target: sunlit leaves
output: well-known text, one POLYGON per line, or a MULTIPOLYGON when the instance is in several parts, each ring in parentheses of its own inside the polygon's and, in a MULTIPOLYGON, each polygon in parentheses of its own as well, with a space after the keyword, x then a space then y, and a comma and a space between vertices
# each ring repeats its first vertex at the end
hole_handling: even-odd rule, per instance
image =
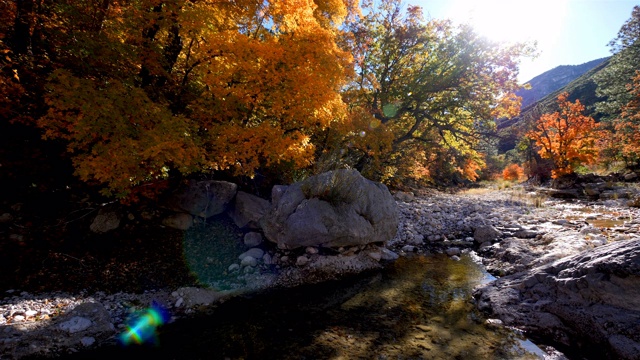
POLYGON ((345 92, 345 97, 352 108, 359 107, 367 111, 380 122, 380 126, 393 136, 392 151, 383 155, 381 159, 373 159, 359 164, 387 162, 397 169, 396 174, 424 174, 425 180, 438 174, 451 178, 449 171, 436 167, 442 164, 450 164, 448 168, 466 178, 476 179, 476 170, 485 165, 479 151, 479 142, 483 134, 493 130, 495 116, 515 116, 519 110, 519 99, 512 94, 519 88, 516 80, 518 57, 529 54, 531 49, 522 44, 508 46, 491 43, 475 34, 468 26, 455 27, 451 22, 435 20, 424 22, 421 8, 411 6, 404 10, 400 1, 388 0, 379 2, 367 1, 363 3, 364 14, 360 21, 349 26, 350 33, 346 41, 354 54, 357 74, 345 92), (395 154, 416 154, 404 164, 397 162, 395 154), (409 168, 430 168, 425 171, 401 171, 402 166, 409 168), (411 161, 423 163, 416 167, 411 161))
POLYGON ((105 184, 109 193, 126 195, 132 187, 166 176, 171 169, 187 174, 197 171, 229 171, 233 174, 252 176, 256 171, 286 163, 295 168, 309 167, 313 162, 315 147, 311 140, 314 135, 342 122, 347 110, 340 93, 350 68, 351 55, 337 45, 340 22, 356 13, 354 1, 330 0, 258 1, 254 0, 222 1, 172 1, 139 0, 127 2, 60 2, 53 10, 55 20, 46 26, 60 40, 57 57, 65 60, 50 78, 46 98, 49 112, 37 122, 48 138, 63 139, 72 155, 77 174, 84 180, 105 184))
POLYGON ((573 103, 567 99, 568 93, 562 93, 558 98, 559 112, 542 115, 536 124, 534 129, 526 135, 535 141, 539 148, 539 154, 544 158, 552 159, 554 166, 552 177, 556 178, 563 175, 572 173, 578 164, 588 164, 593 162, 597 153, 595 144, 596 140, 595 134, 596 124, 592 117, 583 116, 584 106, 577 100, 573 103))
POLYGON ((178 169, 187 173, 196 169, 204 156, 193 135, 198 131, 193 122, 182 116, 172 114, 165 108, 151 101, 143 90, 125 84, 115 79, 110 79, 102 83, 78 78, 66 71, 60 70, 53 74, 47 98, 50 111, 37 122, 45 131, 45 138, 60 138, 66 140, 68 150, 72 155, 77 174, 82 180, 107 184, 106 194, 126 194, 127 190, 150 180, 167 177, 167 169, 178 169))

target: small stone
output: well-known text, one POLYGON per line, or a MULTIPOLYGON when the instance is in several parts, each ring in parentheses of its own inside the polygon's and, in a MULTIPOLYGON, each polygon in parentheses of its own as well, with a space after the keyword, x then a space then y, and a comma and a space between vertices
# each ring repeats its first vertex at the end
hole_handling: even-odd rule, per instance
POLYGON ((310 255, 317 254, 318 254, 319 251, 318 248, 314 247, 307 247, 305 250, 306 253, 310 255))
POLYGON ((309 261, 309 258, 305 257, 307 256, 302 255, 302 256, 297 257, 296 261, 296 265, 298 266, 302 266, 306 265, 309 261))
POLYGON ((16 322, 21 322, 25 320, 25 316, 21 315, 17 315, 13 317, 13 321, 16 322))
POLYGON ((459 256, 455 255, 454 255, 449 258, 454 261, 459 261, 461 260, 459 256))
POLYGON ((9 237, 9 239, 13 241, 20 242, 24 240, 24 236, 20 234, 10 234, 9 237))
POLYGON ((9 213, 2 213, 4 214, 0 215, 0 224, 7 223, 13 221, 13 216, 9 213))
POLYGON ((244 244, 247 246, 254 247, 260 245, 263 241, 262 235, 260 233, 256 232, 250 232, 244 235, 244 244))
POLYGON ((272 258, 270 254, 266 253, 265 253, 262 259, 265 265, 271 265, 272 263, 272 258))
POLYGON ((289 257, 285 255, 286 256, 282 256, 280 259, 281 262, 285 263, 289 261, 289 257))
POLYGON ((372 258, 377 261, 380 261, 382 256, 383 255, 379 252, 371 252, 367 254, 369 255, 368 256, 372 258))
POLYGON ((406 245, 402 247, 402 251, 409 252, 414 252, 416 248, 415 246, 411 245, 406 245))
POLYGON ((91 337, 83 337, 80 341, 83 346, 87 347, 93 345, 95 342, 96 341, 95 338, 91 337))
POLYGON ((415 234, 417 235, 414 235, 410 242, 415 245, 420 245, 424 244, 424 236, 420 234, 415 234))
POLYGON ((390 261, 397 260, 399 257, 399 255, 392 251, 386 248, 382 248, 381 251, 381 259, 384 260, 390 261))
POLYGON ((181 297, 176 301, 175 306, 176 307, 181 307, 183 305, 184 301, 185 300, 181 297))
POLYGON ((238 256, 238 259, 242 260, 246 257, 249 256, 254 258, 255 259, 259 259, 263 257, 264 253, 263 249, 257 248, 252 248, 238 256))
POLYGON ((169 216, 162 221, 163 225, 172 228, 180 230, 187 230, 193 226, 193 218, 190 214, 184 213, 180 213, 169 216))
POLYGON ((504 324, 503 323, 500 319, 487 319, 485 322, 485 324, 490 326, 493 327, 500 327, 504 324))
POLYGON ((37 315, 38 312, 34 310, 29 310, 25 312, 25 316, 27 317, 31 317, 37 315))
POLYGON ((461 252, 460 248, 456 247, 452 247, 445 250, 446 254, 449 256, 459 255, 461 252))
POLYGON ((241 265, 233 263, 235 264, 231 264, 228 268, 228 272, 234 272, 239 270, 241 265))
POLYGON ((251 256, 246 256, 241 260, 241 264, 240 265, 244 267, 247 266, 252 267, 257 266, 257 259, 251 256))
POLYGON ((132 221, 135 220, 135 216, 131 213, 130 212, 127 216, 128 220, 132 221))

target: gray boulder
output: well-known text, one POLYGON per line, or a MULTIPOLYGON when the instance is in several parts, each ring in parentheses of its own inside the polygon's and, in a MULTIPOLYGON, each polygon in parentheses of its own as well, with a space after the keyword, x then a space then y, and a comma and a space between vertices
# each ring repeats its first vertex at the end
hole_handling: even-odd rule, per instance
POLYGON ((253 229, 259 229, 259 221, 269 209, 270 205, 269 201, 248 193, 240 191, 238 191, 235 200, 233 210, 229 212, 230 217, 231 217, 236 225, 240 228, 247 227, 253 229))
POLYGON ((474 234, 473 239, 479 244, 483 244, 483 243, 492 241, 496 239, 501 236, 503 236, 501 232, 491 225, 480 225, 474 230, 474 234))
POLYGON ((267 239, 278 244, 279 248, 290 249, 311 246, 338 247, 376 243, 383 243, 394 238, 398 228, 398 211, 397 204, 385 185, 365 179, 355 170, 342 169, 320 174, 286 187, 279 186, 274 188, 272 197, 273 203, 271 211, 262 218, 260 224, 267 239))
POLYGON ((196 216, 207 218, 224 212, 237 193, 237 185, 229 182, 221 181, 191 181, 187 187, 180 189, 169 196, 164 205, 165 207, 178 212, 186 212, 196 216))
POLYGON ((90 230, 95 233, 105 233, 117 229, 120 225, 121 220, 119 215, 116 211, 112 210, 100 209, 100 210, 90 226, 90 230))
POLYGON ((519 327, 533 336, 552 341, 563 347, 571 347, 595 358, 640 359, 640 240, 615 242, 580 253, 531 270, 504 277, 484 286, 474 294, 479 308, 494 317, 500 318, 506 325, 519 327))

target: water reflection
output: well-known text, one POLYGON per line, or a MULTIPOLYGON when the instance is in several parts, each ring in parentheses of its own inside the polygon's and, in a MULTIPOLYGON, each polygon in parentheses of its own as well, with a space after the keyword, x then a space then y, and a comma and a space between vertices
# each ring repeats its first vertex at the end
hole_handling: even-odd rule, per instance
POLYGON ((487 325, 470 302, 472 290, 477 285, 490 280, 489 276, 467 256, 456 262, 445 256, 400 258, 383 272, 350 280, 269 292, 248 298, 237 298, 220 305, 207 316, 200 315, 192 319, 178 321, 162 328, 159 348, 142 347, 135 349, 102 349, 91 354, 83 354, 88 358, 137 358, 141 356, 165 359, 332 359, 540 359, 542 353, 532 344, 511 331, 487 325))

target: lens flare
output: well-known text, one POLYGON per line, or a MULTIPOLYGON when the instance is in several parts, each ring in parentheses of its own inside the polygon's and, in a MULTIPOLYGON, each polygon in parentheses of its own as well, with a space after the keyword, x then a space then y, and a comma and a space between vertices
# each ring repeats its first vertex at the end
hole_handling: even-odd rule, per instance
POLYGON ((160 307, 155 305, 138 313, 131 319, 126 327, 126 329, 119 337, 120 342, 124 345, 151 343, 157 343, 158 340, 156 331, 158 327, 164 324, 168 318, 168 315, 166 311, 160 307))

